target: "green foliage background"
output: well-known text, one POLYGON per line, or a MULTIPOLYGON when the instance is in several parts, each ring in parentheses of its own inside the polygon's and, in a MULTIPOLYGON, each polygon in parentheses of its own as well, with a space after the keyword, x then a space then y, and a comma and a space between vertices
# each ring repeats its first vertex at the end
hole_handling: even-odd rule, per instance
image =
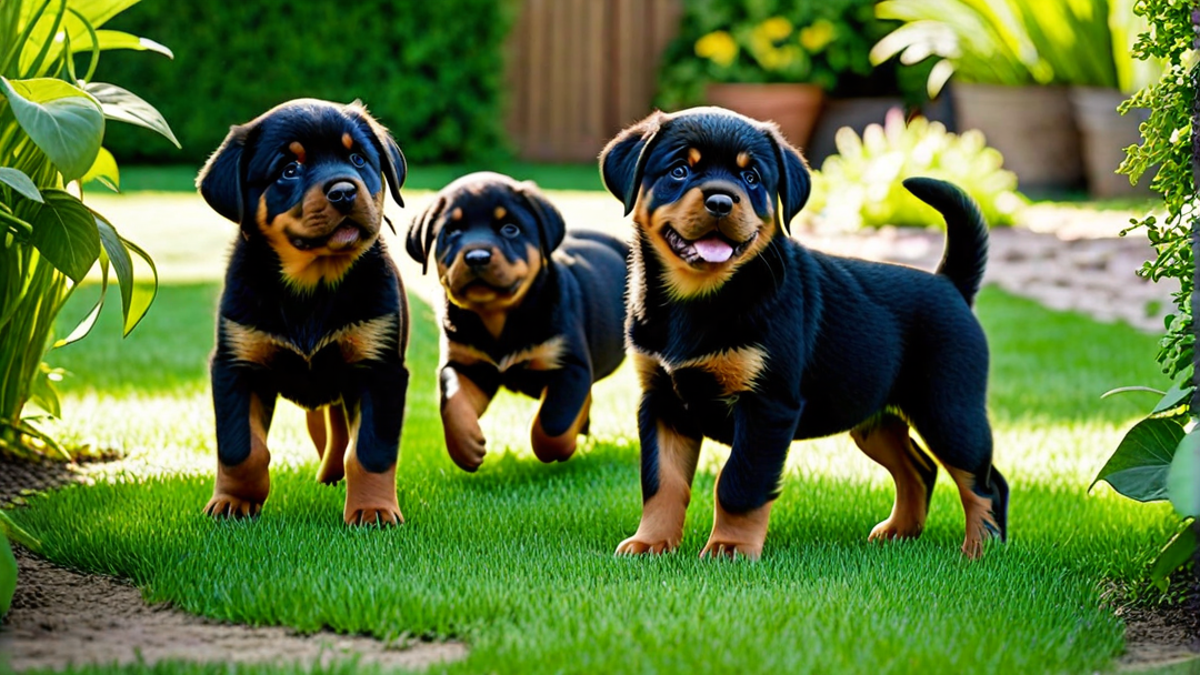
POLYGON ((502 119, 503 45, 516 5, 505 0, 361 0, 350 3, 289 2, 285 0, 256 0, 252 2, 173 2, 158 0, 139 4, 111 22, 109 27, 151 37, 171 47, 175 60, 117 53, 104 55, 104 72, 109 81, 138 83, 138 93, 169 118, 183 146, 182 152, 164 141, 147 141, 145 134, 114 128, 105 143, 121 161, 158 162, 200 162, 217 147, 231 124, 247 121, 280 102, 297 97, 317 97, 346 103, 360 97, 376 117, 393 132, 411 162, 457 161, 488 156, 503 151, 502 119))
POLYGON ((836 29, 834 41, 811 58, 811 73, 803 80, 818 85, 836 96, 903 96, 909 104, 918 104, 924 101, 924 81, 932 64, 901 66, 894 61, 873 68, 869 56, 872 46, 899 23, 875 18, 875 0, 685 0, 680 33, 664 52, 657 105, 668 110, 705 104, 704 89, 707 82, 768 82, 782 80, 763 72, 744 49, 730 68, 721 68, 696 54, 695 42, 714 30, 736 30, 774 16, 786 16, 798 29, 822 19, 831 22, 836 29))

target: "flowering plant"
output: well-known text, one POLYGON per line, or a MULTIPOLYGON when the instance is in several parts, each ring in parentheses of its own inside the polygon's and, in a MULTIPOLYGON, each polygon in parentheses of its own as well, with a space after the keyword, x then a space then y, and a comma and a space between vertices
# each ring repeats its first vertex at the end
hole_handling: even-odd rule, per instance
POLYGON ((819 3, 808 0, 686 0, 680 34, 665 53, 658 104, 666 108, 676 108, 703 102, 705 86, 710 82, 783 83, 811 83, 838 95, 893 94, 900 88, 918 92, 925 76, 908 77, 913 86, 897 85, 897 68, 890 65, 879 71, 873 69, 868 55, 873 44, 895 26, 875 17, 873 0, 828 0, 819 3))

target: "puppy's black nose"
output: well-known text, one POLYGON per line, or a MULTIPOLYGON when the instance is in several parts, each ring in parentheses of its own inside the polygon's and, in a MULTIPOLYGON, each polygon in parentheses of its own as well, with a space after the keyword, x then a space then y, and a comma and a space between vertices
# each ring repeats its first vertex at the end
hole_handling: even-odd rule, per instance
POLYGON ((733 198, 728 195, 720 193, 715 193, 705 197, 705 205, 707 210, 713 215, 719 218, 729 215, 732 210, 734 202, 733 198))
POLYGON ((353 207, 357 192, 357 188, 355 184, 349 181, 338 181, 327 187, 325 195, 328 201, 339 211, 343 213, 349 212, 353 207))
POLYGON ((486 265, 489 263, 492 255, 491 251, 487 249, 472 249, 463 254, 464 259, 467 264, 472 267, 478 267, 486 265))

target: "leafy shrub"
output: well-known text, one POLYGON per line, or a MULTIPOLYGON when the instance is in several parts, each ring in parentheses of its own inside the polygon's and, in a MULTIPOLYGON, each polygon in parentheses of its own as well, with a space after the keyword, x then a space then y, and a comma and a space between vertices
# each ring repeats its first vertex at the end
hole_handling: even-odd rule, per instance
POLYGON ((822 212, 823 220, 836 227, 850 229, 888 225, 925 227, 941 220, 936 211, 916 198, 903 187, 902 181, 908 177, 925 176, 951 181, 960 186, 976 200, 990 226, 1011 225, 1024 200, 1016 191, 1017 180, 1014 174, 1001 168, 1002 158, 999 152, 987 146, 983 134, 974 129, 959 135, 947 132, 943 124, 918 117, 907 123, 900 109, 893 109, 887 115, 884 125, 872 124, 865 129, 861 140, 851 127, 843 127, 836 134, 837 154, 828 157, 819 171, 814 173, 814 191, 810 204, 814 212, 822 212))
POLYGON ((704 88, 710 82, 800 82, 816 84, 838 96, 905 94, 917 98, 927 69, 897 68, 893 64, 874 70, 868 56, 872 45, 897 24, 874 18, 874 0, 827 0, 821 3, 804 0, 686 0, 680 33, 665 52, 660 80, 659 106, 670 110, 704 103, 704 88))
POLYGON ((1062 84, 1133 88, 1128 39, 1130 0, 1099 0, 1091 3, 1072 0, 948 0, 940 3, 926 0, 888 0, 878 5, 878 17, 903 21, 903 25, 883 39, 872 49, 871 60, 882 64, 899 53, 901 63, 917 63, 932 55, 936 60, 929 77, 929 95, 935 96, 953 72, 963 81, 999 85, 1062 84))
POLYGON ((1122 105, 1122 113, 1132 108, 1149 108, 1151 117, 1141 125, 1142 144, 1127 148, 1127 159, 1118 170, 1136 180, 1152 167, 1160 167, 1149 185, 1163 196, 1167 216, 1161 221, 1152 214, 1129 229, 1144 228, 1158 256, 1144 264, 1138 274, 1151 280, 1175 279, 1180 288, 1173 296, 1177 308, 1167 319, 1157 358, 1163 370, 1175 382, 1149 415, 1129 431, 1096 479, 1108 481, 1120 494, 1142 501, 1170 499, 1181 519, 1177 533, 1163 548, 1151 572, 1151 580, 1164 589, 1169 575, 1200 554, 1200 430, 1198 422, 1193 303, 1195 264, 1191 238, 1200 202, 1200 167, 1194 154, 1193 135, 1200 120, 1200 107, 1196 107, 1200 76, 1191 51, 1200 29, 1200 9, 1189 15, 1189 5, 1171 0, 1142 0, 1134 8, 1152 27, 1139 36, 1133 55, 1142 60, 1162 60, 1165 71, 1159 81, 1142 89, 1122 105))
POLYGON ((102 147, 107 118, 147 127, 174 141, 170 128, 155 109, 130 92, 111 84, 90 81, 103 51, 118 49, 171 53, 159 44, 117 31, 96 29, 100 24, 137 0, 8 0, 0 8, 0 101, 0 374, 0 450, 23 455, 48 447, 63 452, 55 441, 37 429, 32 416, 21 417, 30 400, 54 417, 59 415, 59 402, 52 385, 57 373, 42 362, 59 311, 87 274, 98 262, 103 279, 98 303, 82 324, 58 345, 81 338, 88 333, 102 305, 111 271, 119 284, 126 334, 135 327, 152 301, 157 284, 134 284, 134 256, 154 266, 144 251, 121 237, 109 221, 83 204, 78 183, 91 177, 115 187, 120 179, 113 156, 102 147), (76 56, 84 57, 88 70, 76 72, 76 56))
POLYGON ((121 159, 151 162, 201 162, 222 140, 231 124, 244 122, 286 99, 313 97, 345 102, 360 98, 393 133, 412 162, 452 161, 494 155, 503 145, 501 97, 504 73, 503 42, 508 33, 512 3, 505 0, 303 2, 260 0, 253 2, 147 2, 120 16, 113 24, 134 33, 149 32, 174 48, 175 64, 118 55, 105 65, 113 78, 139 82, 146 99, 157 105, 172 121, 185 150, 181 153, 164 143, 147 143, 144 138, 121 132, 113 133, 109 146, 121 159))

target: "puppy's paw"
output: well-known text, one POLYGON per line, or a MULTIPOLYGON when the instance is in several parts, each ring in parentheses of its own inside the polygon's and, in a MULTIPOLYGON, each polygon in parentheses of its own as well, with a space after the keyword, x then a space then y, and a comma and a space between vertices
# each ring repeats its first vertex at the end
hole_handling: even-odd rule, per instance
POLYGON ((868 541, 888 541, 898 539, 914 539, 919 537, 923 530, 923 524, 913 520, 905 520, 894 517, 890 518, 876 525, 869 534, 868 541))
POLYGON ((619 544, 615 552, 617 556, 637 555, 650 554, 656 555, 672 552, 677 546, 679 542, 657 537, 649 537, 638 534, 626 539, 619 544))
POLYGON ((481 466, 487 453, 486 446, 486 439, 477 425, 472 428, 455 430, 447 429, 445 436, 446 445, 449 456, 455 464, 465 471, 474 472, 481 466))
POLYGON ((204 508, 204 513, 215 519, 230 518, 234 519, 253 518, 260 514, 263 502, 241 498, 233 495, 222 493, 217 493, 212 497, 204 508))
POLYGON ((700 553, 700 558, 725 559, 734 559, 740 556, 752 560, 759 560, 764 545, 760 542, 731 541, 712 537, 700 553))
POLYGON ((367 526, 371 525, 386 526, 394 526, 404 524, 404 519, 397 505, 392 504, 374 505, 375 506, 365 505, 347 506, 344 512, 344 522, 351 526, 367 526))

